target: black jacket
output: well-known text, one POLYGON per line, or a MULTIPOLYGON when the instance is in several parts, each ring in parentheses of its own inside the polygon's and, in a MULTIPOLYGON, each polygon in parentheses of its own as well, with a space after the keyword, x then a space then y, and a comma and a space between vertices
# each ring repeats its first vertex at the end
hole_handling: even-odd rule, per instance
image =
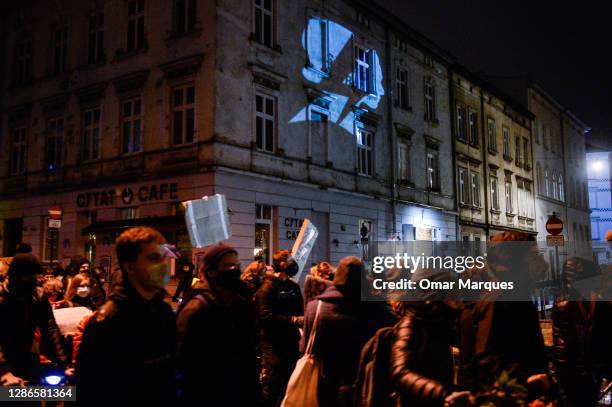
POLYGON ((173 405, 175 398, 175 319, 170 306, 164 302, 162 292, 150 300, 143 299, 127 280, 116 282, 108 301, 98 310, 86 325, 76 363, 76 369, 79 405, 108 405, 114 403, 141 405, 173 405))
POLYGON ((257 376, 255 319, 252 301, 249 295, 236 295, 230 306, 225 306, 220 303, 207 281, 198 281, 185 300, 177 318, 177 355, 179 378, 179 394, 183 405, 222 406, 255 406, 258 395, 258 380, 257 376))
POLYGON ((299 329, 297 325, 291 323, 291 316, 301 316, 304 314, 303 303, 303 299, 299 285, 289 279, 282 281, 278 278, 271 276, 267 276, 264 280, 261 286, 256 293, 256 307, 259 333, 262 339, 269 342, 276 349, 281 349, 287 347, 295 347, 296 352, 300 336, 299 329))
POLYGON ((427 310, 409 309, 395 328, 395 341, 391 350, 391 368, 394 385, 400 397, 402 406, 443 406, 445 397, 451 392, 453 381, 453 361, 451 349, 455 335, 454 329, 456 316, 442 304, 431 304, 427 310))
POLYGON ((460 320, 460 340, 461 346, 459 380, 461 387, 471 390, 479 390, 480 386, 491 385, 504 371, 524 385, 528 376, 539 373, 546 373, 548 369, 543 338, 536 308, 531 302, 510 301, 481 301, 483 302, 466 303, 460 320))
POLYGON ((305 317, 304 334, 301 344, 302 351, 304 351, 310 334, 313 328, 318 302, 322 301, 319 313, 319 321, 316 335, 313 346, 313 353, 321 363, 321 374, 318 392, 318 398, 321 407, 332 406, 346 406, 352 402, 352 391, 351 387, 356 379, 361 351, 366 342, 381 328, 393 325, 397 319, 385 303, 371 302, 349 301, 333 284, 322 294, 308 304, 305 317))
POLYGON ((10 371, 15 375, 35 382, 39 380, 37 368, 39 361, 39 355, 32 352, 32 348, 35 328, 39 328, 42 336, 42 343, 45 354, 53 359, 63 368, 67 362, 63 347, 61 335, 55 320, 50 304, 41 287, 36 288, 31 297, 26 300, 20 300, 10 293, 7 287, 9 281, 5 281, 0 286, 0 375, 10 371))

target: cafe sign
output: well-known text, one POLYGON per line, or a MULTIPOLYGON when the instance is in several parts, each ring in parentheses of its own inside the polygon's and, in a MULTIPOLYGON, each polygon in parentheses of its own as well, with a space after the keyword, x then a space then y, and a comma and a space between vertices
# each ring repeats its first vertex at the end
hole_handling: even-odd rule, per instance
POLYGON ((158 184, 144 185, 137 188, 126 187, 122 188, 101 190, 92 192, 80 193, 77 196, 76 202, 78 208, 101 207, 111 207, 118 204, 129 205, 136 203, 142 203, 171 200, 178 200, 178 183, 162 183, 158 184))

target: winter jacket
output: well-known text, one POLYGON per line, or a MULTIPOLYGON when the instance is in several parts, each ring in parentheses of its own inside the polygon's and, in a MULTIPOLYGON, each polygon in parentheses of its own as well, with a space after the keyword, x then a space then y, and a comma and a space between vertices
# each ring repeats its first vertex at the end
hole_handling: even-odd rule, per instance
POLYGON ((39 329, 42 336, 43 347, 52 359, 63 368, 68 361, 63 348, 61 335, 55 320, 51 306, 42 288, 37 286, 31 297, 25 300, 17 299, 8 289, 8 281, 4 281, 0 286, 0 375, 10 371, 16 376, 29 380, 35 383, 39 380, 38 373, 39 355, 32 352, 35 329, 39 329))
POLYGON ((164 294, 160 292, 152 300, 147 300, 140 296, 127 280, 122 279, 114 282, 113 290, 107 302, 97 311, 86 325, 76 360, 76 372, 78 392, 78 403, 82 405, 110 405, 120 400, 122 404, 147 405, 172 405, 175 399, 175 319, 170 306, 163 301, 164 294))
POLYGON ((384 303, 372 302, 349 301, 333 284, 324 293, 308 304, 305 316, 304 333, 301 344, 303 352, 312 330, 318 304, 318 300, 322 301, 319 313, 317 332, 313 346, 313 353, 321 363, 321 375, 319 383, 318 396, 320 407, 333 406, 347 406, 352 402, 352 386, 356 378, 361 351, 364 345, 380 328, 393 325, 396 321, 396 317, 384 303))
POLYGON ((461 346, 459 380, 461 387, 470 390, 479 390, 480 386, 491 385, 505 370, 512 379, 516 378, 524 386, 528 377, 535 374, 548 372, 548 366, 545 354, 545 348, 537 311, 534 305, 530 302, 508 301, 483 301, 464 304, 464 309, 460 319, 460 340, 461 346))
POLYGON ((590 353, 592 342, 593 321, 597 303, 588 301, 580 302, 576 301, 558 300, 554 305, 552 314, 553 324, 553 342, 552 355, 555 373, 565 393, 570 406, 592 406, 597 405, 598 386, 594 374, 590 353))
POLYGON ((258 395, 255 318, 252 301, 249 294, 241 295, 236 294, 230 306, 222 304, 206 280, 201 280, 193 287, 178 313, 177 322, 177 355, 179 379, 179 393, 181 402, 186 406, 198 405, 207 406, 255 406, 258 395))
POLYGON ((432 304, 426 309, 409 309, 395 327, 395 342, 392 347, 391 354, 391 368, 394 385, 400 397, 402 406, 443 406, 445 397, 450 394, 453 381, 453 361, 451 347, 453 345, 455 318, 451 311, 441 304, 432 304))

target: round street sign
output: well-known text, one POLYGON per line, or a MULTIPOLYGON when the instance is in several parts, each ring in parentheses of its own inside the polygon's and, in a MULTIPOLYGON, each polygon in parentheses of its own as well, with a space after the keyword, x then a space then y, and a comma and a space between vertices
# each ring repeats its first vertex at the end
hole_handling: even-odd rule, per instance
POLYGON ((558 218, 554 216, 550 218, 549 219, 546 224, 546 229, 548 233, 552 235, 556 235, 560 234, 563 230, 563 222, 558 218))
POLYGON ((62 212, 63 212, 61 207, 57 206, 54 205, 48 209, 49 217, 49 218, 54 219, 61 219, 62 217, 62 212))

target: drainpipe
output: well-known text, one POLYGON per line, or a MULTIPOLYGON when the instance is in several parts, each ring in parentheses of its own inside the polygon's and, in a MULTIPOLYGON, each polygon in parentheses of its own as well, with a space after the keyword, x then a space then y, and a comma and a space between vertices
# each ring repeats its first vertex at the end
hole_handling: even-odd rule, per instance
POLYGON ((392 227, 391 231, 395 239, 397 235, 396 223, 397 219, 396 210, 396 205, 398 197, 397 186, 397 175, 396 171, 397 167, 397 155, 396 146, 393 129, 393 98, 391 94, 392 87, 391 74, 391 67, 392 63, 391 56, 391 49, 390 44, 391 42, 389 26, 385 25, 385 51, 387 63, 386 64, 386 78, 387 90, 386 94, 387 98, 387 126, 389 145, 391 152, 391 178, 392 182, 391 191, 392 227))
POLYGON ((481 85, 480 90, 480 99, 481 121, 481 131, 483 136, 482 149, 483 175, 484 186, 485 218, 485 231, 486 235, 485 238, 488 242, 490 231, 489 232, 490 219, 489 215, 490 208, 489 197, 490 189, 490 171, 488 167, 487 155, 488 145, 488 129, 485 117, 484 98, 484 91, 481 85))
POLYGON ((456 240, 461 240, 459 235, 460 231, 459 223, 460 219, 459 206, 458 208, 457 174, 455 139, 456 112, 455 105, 454 94, 453 71, 452 66, 448 66, 449 100, 451 133, 450 136, 451 144, 452 166, 453 166, 452 171, 454 197, 455 225, 455 229, 456 240))

